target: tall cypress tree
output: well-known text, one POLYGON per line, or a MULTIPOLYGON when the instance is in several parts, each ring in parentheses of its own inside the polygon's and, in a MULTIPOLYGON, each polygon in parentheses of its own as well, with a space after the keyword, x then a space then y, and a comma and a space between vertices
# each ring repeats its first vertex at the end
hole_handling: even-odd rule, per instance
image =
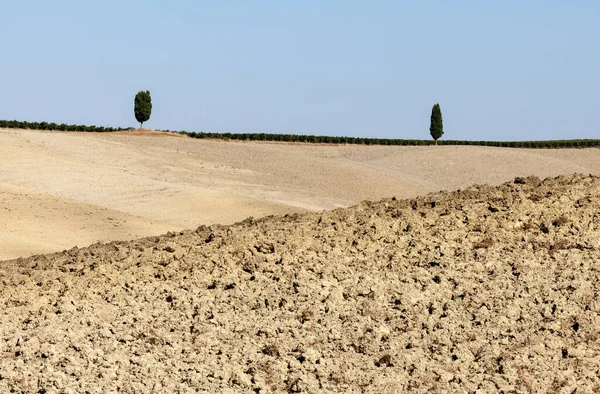
POLYGON ((430 128, 430 133, 432 137, 435 141, 437 146, 437 141, 443 134, 443 123, 441 110, 439 104, 436 103, 432 108, 430 128))
POLYGON ((142 128, 144 122, 146 122, 150 117, 152 109, 152 106, 150 93, 147 89, 146 91, 141 91, 136 94, 134 102, 134 113, 137 121, 140 122, 140 128, 142 128))

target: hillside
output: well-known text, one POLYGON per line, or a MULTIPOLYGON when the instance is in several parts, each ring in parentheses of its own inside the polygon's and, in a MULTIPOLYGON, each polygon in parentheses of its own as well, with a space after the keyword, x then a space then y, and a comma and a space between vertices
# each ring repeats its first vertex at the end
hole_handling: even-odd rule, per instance
POLYGON ((456 190, 476 183, 498 185, 517 176, 535 175, 541 178, 574 173, 600 173, 600 156, 597 149, 536 150, 465 146, 418 147, 235 142, 166 137, 171 134, 133 131, 113 133, 71 133, 0 129, 0 260, 60 251, 76 246, 81 247, 100 241, 128 240, 212 224, 231 224, 251 216, 280 215, 350 206, 364 200, 377 200, 388 197, 409 198, 441 190, 456 190))
POLYGON ((128 242, 114 242, 0 263, 0 392, 124 392, 303 392, 378 393, 442 391, 475 392, 592 392, 600 390, 598 329, 600 325, 599 282, 600 177, 573 175, 539 181, 536 177, 522 178, 497 186, 473 186, 457 192, 440 192, 413 199, 387 199, 324 212, 250 219, 230 226, 215 225, 128 242))

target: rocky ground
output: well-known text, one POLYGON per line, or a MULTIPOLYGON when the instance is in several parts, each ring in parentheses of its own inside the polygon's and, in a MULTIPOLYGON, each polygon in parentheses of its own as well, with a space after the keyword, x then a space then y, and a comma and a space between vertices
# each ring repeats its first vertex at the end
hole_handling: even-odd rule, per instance
POLYGON ((0 263, 0 392, 49 393, 190 393, 194 392, 233 393, 292 393, 511 392, 600 393, 600 281, 600 177, 576 175, 549 179, 521 178, 497 187, 475 186, 456 192, 442 192, 410 200, 389 199, 331 211, 245 221, 231 226, 214 226, 127 242, 116 242, 0 263))

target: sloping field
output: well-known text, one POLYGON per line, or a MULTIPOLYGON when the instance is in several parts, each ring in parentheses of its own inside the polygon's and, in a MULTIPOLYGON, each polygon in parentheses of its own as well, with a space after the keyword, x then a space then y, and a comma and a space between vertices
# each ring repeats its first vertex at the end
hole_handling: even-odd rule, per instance
POLYGON ((573 173, 600 173, 599 149, 566 150, 538 150, 451 146, 425 147, 347 146, 211 141, 172 137, 168 134, 149 131, 113 133, 67 133, 0 129, 0 260, 85 246, 98 241, 127 240, 211 224, 230 224, 248 218, 349 206, 364 200, 376 200, 387 197, 410 198, 430 192, 463 188, 475 183, 497 185, 518 176, 535 175, 542 178, 573 173))
POLYGON ((217 225, 129 242, 116 242, 0 263, 0 392, 54 393, 215 392, 335 392, 346 393, 457 392, 523 392, 588 393, 600 391, 600 300, 600 177, 578 175, 540 181, 535 178, 518 179, 497 187, 473 186, 459 192, 441 192, 410 200, 385 200, 332 211, 249 220, 230 226, 217 225))

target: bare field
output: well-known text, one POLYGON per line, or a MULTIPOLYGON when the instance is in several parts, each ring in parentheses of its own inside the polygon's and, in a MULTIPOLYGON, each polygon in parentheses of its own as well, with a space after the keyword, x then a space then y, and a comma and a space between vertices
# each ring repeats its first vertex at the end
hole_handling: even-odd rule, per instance
POLYGON ((473 186, 459 192, 441 192, 410 200, 389 199, 330 211, 249 220, 230 226, 217 225, 127 242, 114 242, 0 263, 0 392, 35 393, 196 393, 402 393, 406 392, 509 393, 599 393, 600 261, 600 178, 591 176, 565 176, 540 182, 537 178, 518 179, 497 187, 473 186))
POLYGON ((0 129, 0 260, 85 246, 97 241, 125 240, 197 227, 202 224, 229 224, 250 217, 329 209, 392 196, 407 198, 438 190, 454 190, 474 184, 499 184, 516 176, 533 175, 543 177, 574 173, 600 173, 600 156, 597 149, 575 150, 534 150, 473 147, 399 147, 231 142, 198 140, 149 131, 110 133, 66 133, 0 129))

